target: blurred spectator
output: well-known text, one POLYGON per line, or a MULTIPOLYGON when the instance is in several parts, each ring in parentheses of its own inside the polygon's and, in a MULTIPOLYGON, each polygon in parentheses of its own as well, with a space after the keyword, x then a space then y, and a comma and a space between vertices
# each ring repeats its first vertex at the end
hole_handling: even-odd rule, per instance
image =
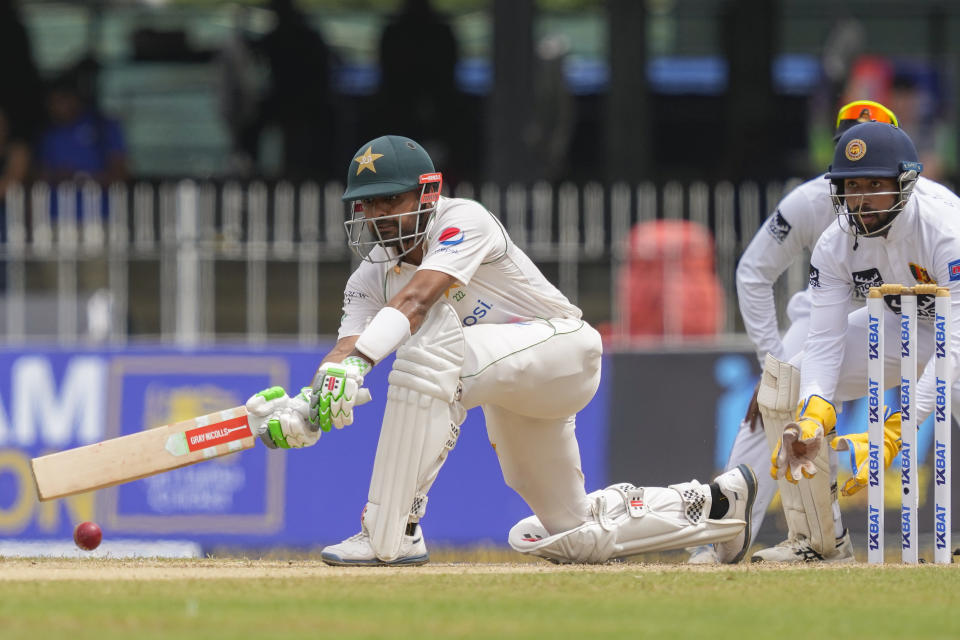
POLYGON ((840 104, 846 104, 858 99, 870 99, 885 105, 890 104, 890 95, 895 71, 892 61, 882 56, 868 55, 859 56, 852 64, 842 96, 840 104))
POLYGON ((954 143, 955 137, 949 134, 944 117, 944 89, 940 70, 934 65, 921 62, 909 62, 903 61, 895 66, 890 92, 890 107, 897 114, 901 127, 909 134, 917 149, 920 160, 924 166, 923 175, 934 180, 941 180, 948 171, 946 158, 954 155, 943 143, 954 143))
POLYGON ((428 151, 436 164, 448 167, 445 173, 451 173, 450 166, 459 166, 456 147, 460 140, 458 129, 469 133, 470 124, 464 122, 455 80, 458 51, 456 39, 446 17, 434 10, 428 0, 405 0, 402 11, 390 18, 381 35, 379 54, 381 78, 375 127, 377 134, 388 131, 397 133, 420 141, 428 151))
MULTIPOLYGON (((9 122, 2 108, 0 108, 0 242, 7 243, 7 208, 6 197, 8 190, 12 184, 24 182, 28 176, 30 161, 30 151, 29 144, 24 140, 16 138, 9 126, 9 122)), ((7 272, 4 261, 0 259, 0 291, 5 291, 7 272)))
POLYGON ((219 71, 218 96, 219 111, 230 133, 231 143, 230 173, 246 175, 252 171, 257 158, 259 130, 257 123, 259 92, 256 69, 256 59, 247 35, 247 23, 250 11, 246 6, 238 5, 234 7, 234 22, 231 34, 217 56, 219 71))
POLYGON ((543 38, 537 44, 535 61, 533 120, 527 124, 524 138, 530 158, 537 158, 535 178, 556 182, 567 177, 569 166, 568 155, 576 117, 576 103, 567 83, 565 73, 565 64, 570 44, 564 36, 552 35, 543 38))
POLYGON ((330 176, 333 168, 331 163, 337 159, 328 150, 332 139, 335 121, 330 95, 332 55, 321 35, 308 22, 293 0, 271 0, 270 6, 276 15, 276 25, 254 47, 267 58, 270 72, 270 86, 261 108, 256 137, 265 125, 276 124, 282 132, 284 152, 284 168, 287 176, 297 178, 330 176))
POLYGON ((64 180, 91 178, 103 184, 126 180, 129 176, 126 144, 120 123, 99 111, 94 90, 96 84, 96 64, 88 59, 55 78, 48 87, 47 107, 50 123, 42 135, 38 147, 38 165, 42 179, 53 182, 64 180))
POLYGON ((5 112, 11 137, 23 140, 32 140, 43 124, 43 95, 41 79, 32 54, 27 33, 14 0, 0 0, 0 61, 3 61, 3 79, 0 83, 0 110, 5 112))
POLYGON ((721 330, 725 303, 724 293, 715 270, 713 237, 708 229, 693 222, 678 220, 658 220, 638 224, 631 230, 628 261, 620 269, 618 276, 618 295, 624 310, 614 334, 635 337, 665 336, 669 337, 714 336, 721 330))
POLYGON ((27 179, 30 163, 30 149, 28 143, 24 140, 16 138, 10 128, 8 119, 2 109, 0 109, 0 214, 5 210, 5 196, 10 185, 14 183, 22 183, 27 179))
MULTIPOLYGON (((866 44, 867 38, 866 30, 861 21, 850 16, 837 21, 829 31, 823 45, 821 56, 821 63, 825 79, 829 82, 829 110, 832 114, 834 102, 842 91, 854 60, 860 56, 866 44)), ((862 99, 859 94, 855 94, 859 97, 853 99, 862 99)), ((848 104, 849 100, 839 104, 848 104)), ((831 137, 833 132, 831 125, 830 130, 831 137)), ((880 101, 879 97, 873 100, 880 101)))
POLYGON ((946 125, 943 115, 945 99, 941 72, 935 65, 923 62, 890 59, 882 56, 864 55, 854 60, 842 97, 843 103, 864 97, 884 104, 897 114, 899 124, 910 136, 916 147, 921 161, 924 165, 924 176, 936 180, 942 178, 946 170, 944 158, 953 154, 942 146, 944 141, 952 141, 953 137, 943 132, 946 125))

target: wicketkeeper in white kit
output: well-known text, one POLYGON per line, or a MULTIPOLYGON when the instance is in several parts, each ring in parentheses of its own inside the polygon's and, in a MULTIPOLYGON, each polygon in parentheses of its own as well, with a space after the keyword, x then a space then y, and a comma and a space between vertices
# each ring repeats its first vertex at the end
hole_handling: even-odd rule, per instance
MULTIPOLYGON (((831 184, 822 174, 794 188, 786 195, 756 234, 739 260, 736 276, 738 303, 746 331, 755 347, 762 368, 767 352, 780 361, 789 361, 801 352, 809 327, 811 307, 811 289, 807 288, 793 295, 786 310, 791 324, 781 337, 778 327, 774 297, 774 285, 781 274, 807 251, 812 252, 823 230, 837 225, 837 215, 831 195, 831 184)), ((842 523, 835 482, 826 487, 830 497, 826 500, 813 500, 811 483, 805 481, 795 484, 784 479, 774 480, 769 473, 771 448, 775 446, 781 434, 766 430, 761 422, 755 394, 745 420, 741 424, 728 459, 727 470, 745 462, 758 472, 758 494, 751 519, 752 537, 756 538, 773 497, 779 489, 788 527, 787 539, 775 546, 755 552, 751 560, 784 562, 847 561, 853 558, 848 534, 842 523)), ((864 122, 874 121, 900 126, 895 114, 880 103, 868 100, 857 100, 841 107, 837 114, 834 143, 851 127, 864 122)), ((951 197, 952 193, 944 186, 919 176, 913 187, 913 193, 951 197)), ((694 563, 717 562, 711 547, 697 547, 689 560, 694 563)), ((866 299, 857 293, 849 298, 849 313, 862 308, 866 299)), ((836 454, 825 451, 832 469, 836 470, 836 454)))
POLYGON ((350 162, 343 201, 351 203, 352 218, 346 222, 349 244, 363 260, 347 282, 338 342, 322 362, 311 385, 291 399, 278 387, 254 395, 247 404, 251 425, 269 447, 303 447, 315 444, 323 431, 350 425, 366 371, 396 351, 369 490, 359 533, 322 551, 323 561, 336 565, 418 565, 429 561, 420 522, 426 511, 428 492, 457 437, 468 410, 480 407, 506 483, 519 493, 535 514, 518 522, 507 537, 513 549, 562 563, 598 563, 635 554, 715 542, 722 562, 739 562, 750 545, 749 518, 756 491, 756 477, 744 464, 704 485, 694 480, 664 488, 619 484, 586 494, 574 417, 591 400, 599 385, 602 349, 600 336, 511 240, 502 224, 478 202, 441 196, 442 178, 424 149, 413 140, 389 134, 362 145, 350 162))
MULTIPOLYGON (((802 352, 787 363, 767 354, 758 399, 766 431, 773 436, 772 475, 798 485, 809 485, 800 513, 811 524, 828 517, 829 486, 835 482, 836 469, 827 463, 827 450, 849 451, 854 472, 841 489, 843 495, 853 495, 868 484, 867 432, 836 436, 836 408, 840 402, 865 396, 867 385, 867 308, 849 312, 852 303, 862 303, 870 288, 884 284, 935 284, 950 289, 952 314, 960 313, 960 198, 932 181, 924 191, 917 188, 922 167, 910 137, 900 129, 887 123, 867 122, 852 127, 840 139, 826 180, 830 183, 838 224, 827 228, 817 242, 811 260, 809 285, 811 301, 809 329, 802 352)), ((921 424, 933 411, 935 395, 933 323, 934 295, 918 295, 917 352, 918 369, 916 423, 921 424)), ((900 382, 900 296, 886 296, 885 373, 892 386, 900 382)), ((885 415, 883 459, 887 466, 901 449, 900 413, 885 415)), ((953 379, 947 382, 955 388, 960 368, 960 323, 954 321, 949 330, 952 347, 953 379)), ((826 558, 835 551, 829 538, 831 522, 822 522, 819 549, 809 540, 812 551, 826 558)), ((955 394, 953 412, 958 408, 955 394)))

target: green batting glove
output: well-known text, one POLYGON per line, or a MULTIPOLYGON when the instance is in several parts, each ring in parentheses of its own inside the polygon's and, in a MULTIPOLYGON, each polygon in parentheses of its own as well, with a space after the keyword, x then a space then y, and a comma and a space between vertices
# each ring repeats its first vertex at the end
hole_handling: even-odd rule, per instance
POLYGON ((365 401, 364 397, 368 395, 362 387, 365 373, 372 365, 360 357, 348 357, 341 363, 326 363, 321 366, 313 380, 310 410, 310 423, 322 431, 329 431, 332 427, 341 428, 353 423, 353 407, 365 401))

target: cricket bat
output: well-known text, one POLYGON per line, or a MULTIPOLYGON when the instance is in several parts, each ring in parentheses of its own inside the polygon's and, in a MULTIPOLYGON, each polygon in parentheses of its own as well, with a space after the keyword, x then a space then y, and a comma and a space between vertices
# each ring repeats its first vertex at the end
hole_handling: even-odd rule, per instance
MULTIPOLYGON (((245 407, 239 406, 198 417, 31 459, 32 471, 40 501, 46 501, 117 485, 252 448, 259 439, 250 428, 245 407)), ((364 388, 359 391, 355 407, 370 401, 369 391, 364 388)))

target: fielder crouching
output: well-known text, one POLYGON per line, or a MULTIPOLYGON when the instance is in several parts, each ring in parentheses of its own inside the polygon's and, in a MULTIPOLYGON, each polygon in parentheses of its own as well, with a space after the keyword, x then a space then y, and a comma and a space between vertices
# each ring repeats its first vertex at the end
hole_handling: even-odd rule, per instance
POLYGON ((740 562, 750 542, 749 521, 757 480, 745 464, 704 485, 695 480, 661 489, 620 484, 586 494, 575 430, 575 415, 591 400, 599 385, 602 347, 599 334, 511 240, 501 223, 477 201, 441 197, 442 177, 420 144, 392 134, 363 144, 349 164, 344 201, 352 203, 352 217, 346 222, 349 244, 363 260, 346 284, 343 315, 336 345, 324 359, 311 385, 291 399, 278 387, 255 395, 247 403, 251 424, 269 447, 302 447, 314 444, 323 431, 353 423, 353 408, 364 396, 364 374, 396 350, 361 533, 322 550, 323 561, 335 565, 420 565, 429 559, 419 522, 426 512, 428 492, 456 439, 467 411, 480 406, 507 485, 517 491, 535 513, 512 528, 508 540, 516 550, 564 563, 600 562, 649 551, 659 551, 715 542, 722 562, 740 562))
MULTIPOLYGON (((839 522, 839 512, 830 515, 831 488, 836 486, 836 466, 829 463, 829 451, 847 451, 853 475, 838 490, 849 497, 867 486, 871 462, 867 432, 838 435, 836 409, 842 402, 863 397, 868 388, 866 341, 876 321, 862 305, 871 288, 889 284, 935 285, 949 289, 953 318, 960 318, 960 198, 934 181, 920 182, 921 163, 909 134, 891 124, 871 121, 854 125, 840 137, 828 174, 837 223, 826 229, 817 241, 811 257, 809 286, 811 305, 809 328, 802 352, 791 357, 789 364, 767 354, 757 399, 771 448, 771 475, 800 487, 805 498, 790 508, 784 500, 785 512, 793 532, 806 525, 810 538, 788 540, 753 556, 765 561, 852 561, 854 557, 848 535, 838 536, 829 521, 839 522)), ((934 352, 935 296, 917 295, 917 340, 916 425, 922 424, 934 409, 938 386, 952 385, 952 415, 960 415, 960 368, 953 366, 950 381, 937 380, 934 352)), ((886 295, 883 300, 887 317, 885 334, 876 338, 886 344, 884 367, 887 385, 900 385, 900 295, 886 295)), ((901 413, 884 415, 882 461, 888 467, 901 448, 901 413)), ((952 362, 960 361, 960 324, 955 319, 949 328, 952 362)))

